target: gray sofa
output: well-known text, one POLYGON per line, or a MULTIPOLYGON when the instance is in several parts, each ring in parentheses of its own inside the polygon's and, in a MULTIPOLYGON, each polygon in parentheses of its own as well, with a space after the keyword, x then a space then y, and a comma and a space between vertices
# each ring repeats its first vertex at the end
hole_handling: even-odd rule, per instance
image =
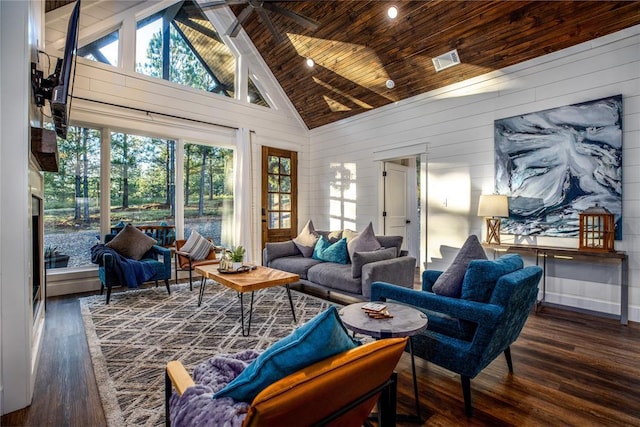
MULTIPOLYGON (((376 236, 382 247, 391 249, 383 249, 373 252, 354 253, 354 259, 347 264, 320 261, 316 259, 304 257, 292 240, 274 243, 267 243, 263 251, 263 265, 272 268, 298 274, 301 278, 300 283, 306 286, 347 295, 363 300, 369 300, 371 283, 378 281, 386 282, 409 288, 413 288, 416 264, 416 259, 401 252, 402 236, 376 236)), ((335 233, 318 232, 334 242, 336 238, 335 233)))

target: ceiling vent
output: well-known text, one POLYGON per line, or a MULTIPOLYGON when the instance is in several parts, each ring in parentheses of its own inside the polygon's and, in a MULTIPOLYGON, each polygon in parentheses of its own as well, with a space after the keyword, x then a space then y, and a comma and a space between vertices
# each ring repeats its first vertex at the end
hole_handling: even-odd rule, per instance
POLYGON ((456 49, 439 56, 432 59, 436 72, 438 72, 450 67, 460 64, 460 59, 456 49))

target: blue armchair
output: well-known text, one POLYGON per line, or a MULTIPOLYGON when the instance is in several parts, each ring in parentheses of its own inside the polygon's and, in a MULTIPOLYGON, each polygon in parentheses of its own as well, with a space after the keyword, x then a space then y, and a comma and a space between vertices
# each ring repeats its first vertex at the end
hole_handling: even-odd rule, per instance
POLYGON ((510 346, 518 337, 536 300, 542 269, 536 266, 524 267, 520 255, 506 255, 496 260, 475 260, 470 262, 463 280, 461 299, 434 294, 431 289, 435 281, 442 272, 430 270, 423 272, 422 290, 413 290, 387 283, 377 282, 372 284, 371 301, 391 301, 409 304, 423 310, 428 315, 428 328, 422 333, 413 337, 413 351, 415 355, 461 375, 461 379, 466 415, 471 418, 472 412, 470 381, 503 352, 506 358, 509 372, 513 373, 510 346))
MULTIPOLYGON (((171 277, 171 250, 155 244, 140 260, 153 270, 154 274, 148 279, 155 282, 157 288, 159 280, 164 280, 167 291, 170 295, 170 290, 169 281, 171 277)), ((106 304, 109 304, 112 287, 115 286, 128 285, 120 282, 114 255, 110 253, 104 253, 98 268, 98 272, 101 283, 101 296, 106 286, 107 291, 106 298, 106 304)), ((117 234, 107 234, 105 237, 105 244, 112 240, 117 234)), ((131 287, 131 284, 127 284, 131 287)))

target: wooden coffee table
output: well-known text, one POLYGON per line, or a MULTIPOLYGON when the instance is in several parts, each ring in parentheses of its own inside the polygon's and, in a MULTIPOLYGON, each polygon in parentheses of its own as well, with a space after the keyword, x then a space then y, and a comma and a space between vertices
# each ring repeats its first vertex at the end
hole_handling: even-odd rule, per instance
POLYGON ((246 272, 232 273, 223 273, 219 272, 218 265, 204 265, 195 267, 195 271, 202 276, 198 302, 198 307, 200 307, 204 294, 204 290, 206 279, 210 279, 218 283, 228 287, 238 292, 240 301, 242 333, 243 336, 248 336, 250 332, 253 308, 254 294, 256 290, 278 286, 285 285, 287 292, 290 304, 294 322, 296 322, 295 310, 293 306, 289 284, 299 281, 299 275, 262 266, 258 266, 254 269, 246 272), (243 300, 243 294, 247 292, 251 292, 251 298, 247 330, 245 331, 245 314, 243 300))

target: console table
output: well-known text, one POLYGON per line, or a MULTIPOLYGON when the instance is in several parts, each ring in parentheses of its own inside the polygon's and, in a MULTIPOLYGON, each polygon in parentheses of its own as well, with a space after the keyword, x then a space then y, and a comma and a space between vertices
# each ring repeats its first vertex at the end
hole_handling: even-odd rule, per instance
POLYGON ((543 261, 542 292, 542 298, 537 303, 537 308, 545 303, 546 289, 546 263, 548 257, 570 260, 577 258, 587 259, 596 262, 600 260, 620 260, 620 323, 624 325, 628 325, 628 257, 626 253, 622 251, 606 252, 592 252, 569 248, 552 247, 548 246, 505 244, 487 244, 485 243, 481 245, 487 249, 492 249, 494 253, 501 252, 515 252, 528 253, 536 257, 536 265, 539 265, 539 259, 541 256, 543 261))

